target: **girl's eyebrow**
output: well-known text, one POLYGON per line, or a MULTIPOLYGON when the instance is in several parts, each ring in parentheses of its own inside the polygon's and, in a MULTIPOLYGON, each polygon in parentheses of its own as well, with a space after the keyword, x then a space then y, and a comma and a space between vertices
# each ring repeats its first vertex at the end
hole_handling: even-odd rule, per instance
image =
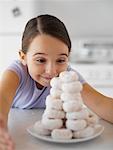
MULTIPOLYGON (((39 52, 37 53, 36 53, 32 56, 41 55, 47 55, 47 54, 39 52)), ((58 55, 63 55, 67 57, 68 57, 68 54, 64 53, 62 53, 58 55)))
POLYGON ((68 57, 68 54, 64 53, 62 53, 58 55, 63 55, 67 57, 68 57))
POLYGON ((39 55, 47 55, 45 53, 37 52, 39 53, 36 53, 32 56, 39 55))

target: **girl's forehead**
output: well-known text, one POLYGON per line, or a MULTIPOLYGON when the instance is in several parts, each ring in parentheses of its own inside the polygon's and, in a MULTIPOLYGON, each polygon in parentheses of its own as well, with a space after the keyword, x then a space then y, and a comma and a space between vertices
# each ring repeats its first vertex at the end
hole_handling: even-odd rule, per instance
POLYGON ((59 39, 49 35, 41 34, 42 35, 37 35, 32 41, 30 45, 37 44, 44 45, 42 46, 47 45, 49 45, 51 42, 51 46, 53 44, 55 47, 55 44, 59 44, 56 46, 61 45, 59 46, 64 45, 67 47, 68 47, 66 44, 59 39))
POLYGON ((64 56, 68 57, 68 55, 69 55, 67 50, 63 51, 65 50, 62 51, 61 49, 61 51, 57 50, 51 50, 53 49, 46 50, 48 49, 43 50, 45 49, 39 49, 41 50, 34 49, 36 50, 29 51, 29 55, 30 53, 33 57, 40 56, 44 56, 48 57, 49 56, 54 56, 52 57, 57 56, 55 57, 60 56, 64 56))
POLYGON ((62 53, 67 53, 69 52, 68 47, 67 45, 60 40, 56 38, 52 37, 48 35, 38 35, 40 36, 36 36, 31 43, 29 47, 29 51, 32 51, 34 53, 52 53, 50 52, 59 53, 57 54, 62 53))

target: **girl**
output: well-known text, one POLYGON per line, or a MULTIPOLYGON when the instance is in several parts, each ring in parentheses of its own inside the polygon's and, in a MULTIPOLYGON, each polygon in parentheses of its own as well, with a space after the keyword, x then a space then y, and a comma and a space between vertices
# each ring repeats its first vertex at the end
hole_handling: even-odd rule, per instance
MULTIPOLYGON (((35 108, 45 108, 45 101, 46 97, 49 93, 50 89, 50 84, 49 86, 50 81, 53 77, 58 76, 60 72, 67 70, 72 70, 70 66, 68 65, 71 48, 71 42, 66 28, 64 24, 57 18, 53 16, 49 15, 41 15, 28 21, 25 28, 22 39, 22 48, 19 52, 20 60, 16 60, 12 65, 10 65, 4 73, 2 79, 0 83, 0 112, 4 118, 5 126, 7 123, 8 114, 10 107, 14 107, 26 109, 35 108)), ((81 93, 85 104, 102 118, 112 123, 113 123, 113 99, 105 96, 99 93, 95 90, 78 74, 80 82, 83 84, 83 90, 81 93)))

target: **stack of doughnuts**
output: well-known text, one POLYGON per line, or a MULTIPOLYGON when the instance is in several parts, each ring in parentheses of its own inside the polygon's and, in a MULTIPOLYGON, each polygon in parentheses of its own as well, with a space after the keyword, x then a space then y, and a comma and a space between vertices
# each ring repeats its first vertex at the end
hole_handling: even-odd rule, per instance
POLYGON ((65 71, 60 73, 59 77, 54 77, 51 81, 50 83, 51 87, 50 94, 47 96, 46 101, 46 108, 43 113, 41 121, 37 121, 34 126, 35 131, 39 134, 46 135, 51 135, 52 138, 57 139, 61 139, 65 140, 75 138, 83 138, 91 136, 94 134, 96 126, 98 123, 98 117, 93 113, 86 107, 85 106, 82 100, 81 94, 82 88, 83 88, 81 83, 79 80, 77 73, 73 71, 65 71))

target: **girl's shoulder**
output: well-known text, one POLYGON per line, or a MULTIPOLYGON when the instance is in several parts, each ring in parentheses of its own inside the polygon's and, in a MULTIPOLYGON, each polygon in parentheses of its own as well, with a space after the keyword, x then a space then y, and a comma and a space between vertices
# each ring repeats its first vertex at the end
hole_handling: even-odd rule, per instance
POLYGON ((8 66, 7 70, 10 70, 15 72, 18 76, 20 80, 21 80, 27 76, 28 74, 27 67, 22 64, 20 60, 15 60, 8 66))

